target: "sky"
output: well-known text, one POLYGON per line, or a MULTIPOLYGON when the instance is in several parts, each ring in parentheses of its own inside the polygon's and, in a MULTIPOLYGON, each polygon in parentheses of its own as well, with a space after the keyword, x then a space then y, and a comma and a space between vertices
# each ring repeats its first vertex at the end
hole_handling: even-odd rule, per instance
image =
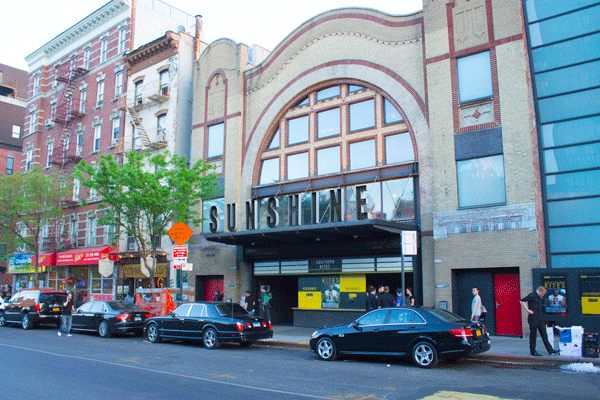
MULTIPOLYGON (((311 0, 293 1, 277 0, 230 0, 212 1, 190 0, 162 0, 167 3, 189 14, 202 16, 205 40, 209 43, 224 37, 250 45, 257 44, 272 51, 288 35, 304 22, 328 10, 349 7, 366 7, 378 10, 388 14, 401 15, 411 14, 422 9, 422 0, 311 0)), ((28 71, 28 67, 25 58, 46 43, 104 5, 109 0, 0 0, 0 64, 5 64, 28 71)))

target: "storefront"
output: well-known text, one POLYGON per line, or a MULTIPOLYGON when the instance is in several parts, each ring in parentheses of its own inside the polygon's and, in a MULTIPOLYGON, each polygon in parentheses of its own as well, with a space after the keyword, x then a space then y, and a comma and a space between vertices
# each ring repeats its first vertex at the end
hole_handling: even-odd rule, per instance
MULTIPOLYGON (((24 288, 34 288, 35 264, 35 255, 29 254, 16 254, 8 257, 8 266, 7 273, 13 275, 13 280, 12 284, 14 292, 24 288)), ((48 286, 47 278, 49 269, 54 265, 55 253, 42 253, 38 256, 40 257, 38 264, 38 279, 40 288, 48 286)))
MULTIPOLYGON (((117 281, 117 285, 116 294, 118 299, 124 299, 129 294, 134 295, 137 288, 151 288, 152 286, 150 278, 142 272, 141 266, 139 262, 139 257, 135 259, 136 263, 128 263, 128 258, 120 258, 119 275, 117 281)), ((160 257, 156 265, 156 269, 154 275, 154 288, 164 288, 167 278, 167 265, 163 258, 165 257, 160 257)))

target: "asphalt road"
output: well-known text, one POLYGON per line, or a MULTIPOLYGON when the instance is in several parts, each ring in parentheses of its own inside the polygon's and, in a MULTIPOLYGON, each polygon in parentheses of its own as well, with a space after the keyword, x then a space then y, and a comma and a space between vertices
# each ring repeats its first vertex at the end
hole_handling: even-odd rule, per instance
POLYGON ((205 350, 200 343, 166 343, 152 344, 134 336, 103 339, 95 335, 74 333, 72 337, 57 337, 55 329, 45 328, 25 331, 17 327, 0 327, 0 357, 3 367, 0 376, 0 392, 5 399, 46 399, 69 398, 98 399, 346 399, 472 399, 523 399, 568 398, 574 400, 600 399, 600 379, 595 375, 565 373, 555 369, 523 369, 513 366, 467 362, 441 363, 433 370, 420 369, 400 358, 348 357, 332 362, 321 361, 308 350, 257 346, 245 350, 236 345, 224 345, 218 350, 205 350))

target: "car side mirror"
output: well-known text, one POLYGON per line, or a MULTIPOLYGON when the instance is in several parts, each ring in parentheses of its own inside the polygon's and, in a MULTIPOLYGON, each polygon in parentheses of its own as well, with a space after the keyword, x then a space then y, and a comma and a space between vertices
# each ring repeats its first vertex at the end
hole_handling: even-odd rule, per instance
POLYGON ((358 321, 354 321, 352 324, 352 327, 359 331, 361 331, 364 329, 359 325, 358 321))
POLYGON ((174 318, 176 317, 176 314, 174 312, 170 312, 169 315, 170 316, 174 318))

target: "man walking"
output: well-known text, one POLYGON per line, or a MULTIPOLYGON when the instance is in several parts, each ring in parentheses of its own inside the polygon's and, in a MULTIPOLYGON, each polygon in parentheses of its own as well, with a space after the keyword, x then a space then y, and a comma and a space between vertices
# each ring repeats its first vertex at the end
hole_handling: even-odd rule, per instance
POLYGON ((475 321, 473 322, 479 321, 482 309, 482 304, 481 299, 479 295, 479 291, 476 287, 472 289, 473 297, 471 309, 472 311, 471 317, 471 321, 475 321))
POLYGON ((529 343, 530 341, 530 354, 534 356, 542 356, 536 350, 537 331, 539 331, 545 347, 550 355, 559 353, 559 350, 554 350, 549 341, 547 335, 546 326, 543 320, 540 319, 540 311, 543 297, 547 293, 547 289, 543 286, 539 286, 536 291, 529 294, 520 301, 522 305, 528 314, 528 322, 530 330, 529 343))
POLYGON ((61 321, 61 325, 58 332, 58 336, 61 336, 61 331, 64 331, 67 337, 71 337, 70 331, 72 324, 72 312, 74 309, 74 303, 72 293, 68 292, 66 301, 63 304, 62 314, 61 321))

